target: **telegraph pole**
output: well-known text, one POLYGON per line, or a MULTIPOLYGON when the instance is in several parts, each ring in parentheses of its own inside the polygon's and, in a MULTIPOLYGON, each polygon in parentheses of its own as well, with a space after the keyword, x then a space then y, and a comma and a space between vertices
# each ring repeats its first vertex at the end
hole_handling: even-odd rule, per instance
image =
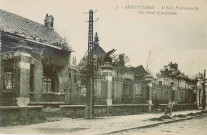
POLYGON ((87 65, 87 76, 86 93, 86 102, 85 115, 85 119, 93 119, 94 117, 94 62, 93 57, 94 53, 93 48, 94 48, 93 37, 93 25, 94 21, 98 21, 97 20, 93 20, 93 13, 96 13, 92 11, 94 10, 89 10, 89 21, 85 21, 88 22, 89 22, 88 37, 88 48, 87 65))
POLYGON ((205 87, 206 81, 205 77, 206 73, 206 70, 204 70, 203 84, 203 101, 202 99, 203 103, 202 101, 203 105, 202 103, 203 106, 202 107, 204 111, 206 107, 206 98, 205 87))

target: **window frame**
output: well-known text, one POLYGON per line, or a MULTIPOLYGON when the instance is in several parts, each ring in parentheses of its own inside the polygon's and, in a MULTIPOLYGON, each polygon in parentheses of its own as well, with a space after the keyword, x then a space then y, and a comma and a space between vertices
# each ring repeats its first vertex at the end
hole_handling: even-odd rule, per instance
POLYGON ((14 59, 10 59, 8 60, 4 60, 3 63, 3 90, 8 92, 9 91, 14 91, 14 80, 15 82, 14 77, 15 65, 16 67, 14 59), (9 77, 5 77, 8 75, 12 76, 11 77, 10 81, 11 85, 11 88, 8 89, 7 86, 6 81, 9 81, 5 79, 9 77))

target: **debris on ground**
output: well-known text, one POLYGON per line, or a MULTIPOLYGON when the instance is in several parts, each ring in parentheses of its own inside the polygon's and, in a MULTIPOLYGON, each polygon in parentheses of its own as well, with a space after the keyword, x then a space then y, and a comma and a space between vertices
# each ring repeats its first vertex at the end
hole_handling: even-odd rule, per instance
POLYGON ((178 114, 179 115, 175 115, 172 117, 176 117, 183 118, 188 117, 186 115, 178 114))
POLYGON ((183 115, 185 114, 181 114, 175 115, 173 117, 170 115, 166 114, 158 118, 152 118, 148 120, 155 121, 163 121, 165 119, 172 119, 174 117, 181 118, 185 118, 189 116, 193 116, 194 117, 199 118, 207 114, 207 111, 206 110, 204 111, 194 113, 190 113, 183 115))
POLYGON ((169 115, 164 115, 158 118, 152 118, 148 120, 157 121, 163 121, 165 119, 171 119, 173 118, 169 115))

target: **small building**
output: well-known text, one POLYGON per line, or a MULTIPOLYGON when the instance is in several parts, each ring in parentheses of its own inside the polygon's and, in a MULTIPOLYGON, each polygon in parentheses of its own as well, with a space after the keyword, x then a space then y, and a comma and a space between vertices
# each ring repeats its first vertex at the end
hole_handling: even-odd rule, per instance
POLYGON ((1 66, 0 73, 0 81, 1 105, 17 105, 26 104, 34 102, 38 103, 41 102, 63 102, 68 101, 64 98, 66 98, 69 92, 68 83, 68 72, 70 61, 70 57, 72 50, 65 40, 54 30, 54 16, 46 14, 44 21, 43 19, 44 24, 41 24, 17 15, 0 9, 0 37, 1 57, 0 62, 1 66))

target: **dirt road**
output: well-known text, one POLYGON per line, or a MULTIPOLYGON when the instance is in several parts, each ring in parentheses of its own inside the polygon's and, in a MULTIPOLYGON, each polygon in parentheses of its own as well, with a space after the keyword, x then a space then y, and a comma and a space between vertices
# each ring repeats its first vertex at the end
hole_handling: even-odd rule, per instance
MULTIPOLYGON (((146 113, 144 114, 133 115, 121 116, 116 116, 102 117, 90 120, 84 120, 83 118, 79 118, 75 119, 67 118, 62 119, 59 121, 41 123, 37 124, 25 125, 10 126, 0 127, 0 134, 53 134, 63 134, 84 135, 93 135, 107 133, 111 133, 111 132, 134 128, 159 123, 163 121, 154 121, 148 120, 154 118, 158 118, 163 115, 163 113, 157 114, 146 113)), ((173 112, 174 115, 182 114, 183 115, 191 113, 196 113, 201 111, 199 110, 191 110, 189 111, 185 111, 173 112)), ((130 129, 130 133, 124 132, 123 133, 128 135, 132 133, 133 134, 137 134, 137 132, 144 133, 146 129, 138 131, 131 131, 130 129)), ((149 129, 149 133, 153 132, 155 131, 154 130, 150 132, 150 130, 149 129)))
POLYGON ((136 129, 125 131, 118 133, 112 134, 115 135, 140 135, 144 134, 154 135, 154 134, 158 135, 162 134, 163 135, 206 135, 207 133, 207 117, 205 116, 206 117, 193 118, 195 119, 187 120, 185 121, 168 124, 164 124, 157 127, 150 128, 146 128, 137 130, 136 129))

